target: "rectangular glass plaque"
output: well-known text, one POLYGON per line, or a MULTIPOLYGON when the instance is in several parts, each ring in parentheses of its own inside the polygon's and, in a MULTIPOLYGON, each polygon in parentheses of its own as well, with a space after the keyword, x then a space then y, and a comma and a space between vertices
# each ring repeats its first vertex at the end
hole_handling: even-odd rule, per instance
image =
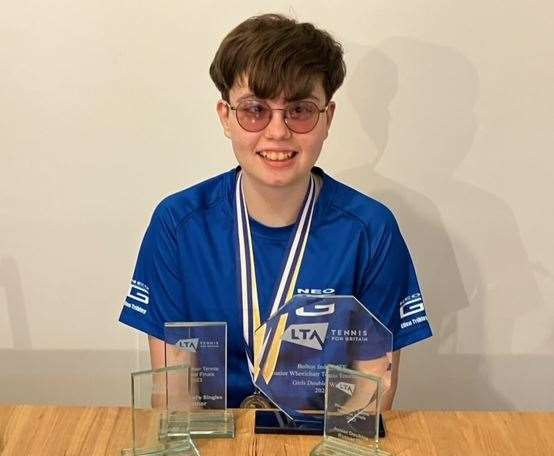
POLYGON ((129 450, 122 450, 123 455, 189 456, 200 455, 185 426, 182 427, 179 435, 170 435, 167 425, 169 416, 176 414, 186 417, 191 407, 191 400, 189 392, 190 376, 190 369, 188 365, 178 365, 159 369, 131 373, 132 389, 132 418, 133 448, 129 450))
POLYGON ((324 424, 324 440, 310 452, 311 456, 357 455, 391 456, 388 452, 379 447, 379 421, 383 389, 382 378, 374 375, 332 365, 327 365, 326 372, 325 409, 324 424))
POLYGON ((227 409, 227 324, 223 322, 170 322, 165 324, 165 361, 167 366, 186 364, 190 366, 190 390, 191 406, 190 413, 186 416, 176 413, 168 415, 168 428, 172 434, 178 434, 181 427, 186 425, 188 430, 193 437, 234 437, 234 421, 232 411, 227 409))

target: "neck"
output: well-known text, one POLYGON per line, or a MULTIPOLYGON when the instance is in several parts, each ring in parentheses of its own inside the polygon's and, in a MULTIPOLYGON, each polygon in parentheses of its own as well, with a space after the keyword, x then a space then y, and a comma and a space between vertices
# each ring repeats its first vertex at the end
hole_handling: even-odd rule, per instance
POLYGON ((282 187, 273 187, 260 184, 249 179, 247 175, 243 175, 243 188, 249 215, 257 221, 267 226, 274 227, 279 227, 291 225, 295 222, 300 211, 309 185, 309 175, 303 180, 292 186, 282 187))

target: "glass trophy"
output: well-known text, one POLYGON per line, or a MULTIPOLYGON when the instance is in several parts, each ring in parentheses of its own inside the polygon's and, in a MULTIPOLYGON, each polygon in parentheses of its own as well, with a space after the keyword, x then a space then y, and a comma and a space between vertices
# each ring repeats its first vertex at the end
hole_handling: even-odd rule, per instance
POLYGON ((191 407, 191 397, 188 391, 190 382, 190 368, 186 365, 180 365, 153 370, 131 373, 132 385, 132 432, 133 448, 122 450, 122 455, 140 456, 144 455, 161 456, 195 456, 200 454, 191 438, 186 426, 181 427, 178 434, 167 428, 168 416, 176 413, 182 416, 186 416, 191 407))
POLYGON ((324 428, 324 440, 310 452, 311 456, 359 455, 390 456, 390 454, 379 447, 379 422, 382 396, 383 390, 381 377, 335 366, 328 365, 326 372, 326 382, 324 428))
POLYGON ((326 376, 326 365, 332 365, 373 375, 381 379, 383 392, 390 386, 392 355, 392 333, 362 304, 354 296, 316 295, 296 295, 256 331, 257 339, 263 341, 259 357, 259 368, 256 374, 255 381, 257 388, 283 412, 280 422, 271 428, 268 412, 258 411, 256 432, 323 434, 326 376))
POLYGON ((168 415, 168 428, 177 433, 181 427, 185 427, 190 433, 193 438, 210 437, 222 437, 233 438, 235 429, 232 411, 227 409, 227 326, 225 322, 171 322, 165 324, 165 361, 167 366, 186 364, 190 366, 190 383, 191 405, 189 413, 184 417, 180 412, 168 415))

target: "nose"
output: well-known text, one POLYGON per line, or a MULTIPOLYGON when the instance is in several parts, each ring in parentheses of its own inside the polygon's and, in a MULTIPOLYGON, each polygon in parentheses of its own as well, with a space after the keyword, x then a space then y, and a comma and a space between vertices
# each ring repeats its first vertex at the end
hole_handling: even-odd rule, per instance
POLYGON ((281 109, 273 109, 270 121, 264 131, 266 139, 271 139, 280 140, 290 138, 291 132, 285 123, 284 113, 285 111, 281 109))

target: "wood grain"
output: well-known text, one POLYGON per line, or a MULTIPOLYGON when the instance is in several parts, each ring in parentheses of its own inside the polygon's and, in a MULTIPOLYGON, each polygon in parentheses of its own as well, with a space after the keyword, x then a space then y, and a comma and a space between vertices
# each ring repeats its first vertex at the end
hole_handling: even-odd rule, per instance
MULTIPOLYGON (((510 412, 469 412, 391 411, 385 415, 389 435, 383 442, 383 446, 397 456, 478 456, 482 455, 523 456, 541 456, 554 455, 554 413, 510 412)), ((119 455, 122 448, 131 446, 131 417, 129 408, 105 407, 70 407, 17 405, 13 406, 0 406, 0 456, 51 456, 80 456, 119 455)), ((223 439, 197 440, 202 455, 226 456, 230 455, 305 456, 320 441, 320 437, 257 435, 253 433, 254 413, 249 410, 235 410, 237 430, 235 439, 223 439)))

